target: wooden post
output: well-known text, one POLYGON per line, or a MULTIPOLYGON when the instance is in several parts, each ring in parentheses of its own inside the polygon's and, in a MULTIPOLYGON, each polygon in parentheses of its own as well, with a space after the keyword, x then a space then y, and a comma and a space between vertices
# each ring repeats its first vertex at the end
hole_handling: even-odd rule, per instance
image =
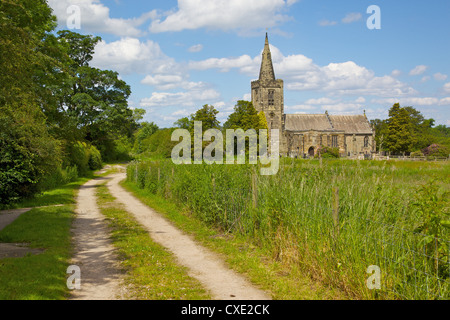
POLYGON ((338 236, 339 232, 339 189, 340 188, 337 187, 333 188, 333 208, 332 213, 334 224, 335 229, 334 231, 335 237, 338 236))
POLYGON ((158 166, 158 183, 160 180, 160 169, 158 166))
POLYGON ((174 167, 172 167, 172 179, 174 176, 174 167))
POLYGON ((258 202, 258 198, 257 181, 257 177, 256 172, 253 171, 252 174, 252 198, 253 208, 257 208, 258 202))

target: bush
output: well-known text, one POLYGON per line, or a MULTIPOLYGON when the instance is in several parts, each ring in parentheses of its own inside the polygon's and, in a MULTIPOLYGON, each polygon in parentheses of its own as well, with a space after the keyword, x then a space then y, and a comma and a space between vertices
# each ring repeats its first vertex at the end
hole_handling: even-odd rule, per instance
POLYGON ((433 144, 422 150, 422 151, 424 155, 431 158, 442 157, 446 158, 449 157, 450 151, 448 147, 441 145, 437 144, 433 144))
POLYGON ((323 158, 339 158, 339 149, 330 147, 319 146, 319 147, 315 156, 316 159, 317 157, 318 159, 319 155, 323 158))
POLYGON ((78 141, 68 146, 67 158, 66 162, 68 167, 76 166, 78 174, 82 176, 87 174, 90 170, 94 170, 102 168, 102 159, 101 155, 99 151, 95 146, 89 145, 84 142, 78 141))
POLYGON ((97 170, 102 168, 102 160, 101 155, 98 149, 94 146, 90 146, 89 153, 89 157, 88 164, 90 169, 93 170, 97 170))

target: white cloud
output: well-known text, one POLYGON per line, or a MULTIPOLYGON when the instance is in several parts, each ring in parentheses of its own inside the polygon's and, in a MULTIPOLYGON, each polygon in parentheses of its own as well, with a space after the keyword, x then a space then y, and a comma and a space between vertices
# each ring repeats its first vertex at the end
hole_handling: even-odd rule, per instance
POLYGON ((71 12, 67 12, 68 8, 73 5, 78 6, 80 9, 81 28, 86 31, 96 33, 107 33, 119 36, 129 36, 133 37, 140 36, 144 34, 139 28, 142 24, 151 19, 156 19, 158 15, 155 10, 144 13, 138 18, 127 19, 117 18, 111 18, 109 8, 104 5, 98 0, 48 0, 49 6, 53 9, 53 13, 57 16, 58 22, 61 27, 67 28, 67 19, 71 16, 71 12))
POLYGON ((423 78, 422 76, 421 82, 425 83, 426 82, 430 80, 432 78, 429 76, 424 76, 423 78))
POLYGON ((195 45, 194 45, 189 48, 188 51, 193 53, 195 52, 199 52, 203 50, 203 45, 199 44, 195 45))
POLYGON ((329 26, 333 26, 337 24, 337 22, 336 21, 332 21, 324 19, 324 20, 319 21, 319 26, 324 26, 322 27, 329 26))
POLYGON ((424 73, 428 68, 428 66, 423 65, 419 65, 417 66, 409 72, 409 75, 414 76, 420 75, 424 73))
POLYGON ((446 83, 443 87, 443 89, 445 93, 449 93, 450 95, 450 82, 448 83, 446 83))
POLYGON ((446 106, 450 105, 450 97, 444 97, 446 98, 442 98, 439 102, 439 105, 442 106, 446 106))
POLYGON ((446 80, 448 76, 444 74, 440 73, 435 73, 437 74, 433 74, 435 75, 433 76, 435 80, 440 81, 444 81, 446 80))
POLYGON ((102 41, 97 44, 92 62, 93 66, 104 69, 111 69, 122 74, 128 74, 135 73, 144 74, 148 73, 157 74, 179 74, 183 68, 173 59, 167 56, 163 53, 160 47, 157 43, 150 40, 143 42, 136 38, 127 37, 114 42, 109 43, 102 41))
POLYGON ((437 98, 433 97, 404 97, 402 98, 392 98, 378 99, 374 99, 370 102, 379 104, 392 105, 396 103, 400 103, 403 106, 429 106, 438 105, 442 102, 437 98))
POLYGON ((210 0, 206 1, 202 0, 178 0, 178 5, 177 10, 168 13, 164 20, 158 19, 153 20, 150 27, 150 31, 155 33, 173 31, 192 30, 202 28, 225 30, 252 30, 264 28, 271 28, 291 19, 282 13, 288 7, 296 2, 291 0, 249 0, 245 1, 239 0, 210 0))
MULTIPOLYGON (((339 63, 331 63, 325 66, 320 66, 314 63, 313 60, 301 54, 295 55, 284 56, 280 50, 274 46, 270 45, 275 72, 277 77, 285 81, 285 88, 289 90, 302 91, 324 91, 333 93, 335 95, 361 95, 398 96, 417 94, 413 88, 389 75, 381 76, 376 76, 374 72, 356 64, 355 62, 351 61, 339 63)), ((189 62, 189 68, 199 70, 218 69, 223 72, 226 72, 233 68, 237 69, 242 73, 251 76, 258 76, 261 60, 261 56, 259 55, 253 58, 247 55, 243 55, 239 57, 227 58, 211 58, 206 60, 189 62)))
POLYGON ((180 92, 175 93, 163 92, 153 92, 150 98, 145 98, 140 101, 140 107, 155 107, 172 106, 191 107, 196 106, 199 102, 203 102, 208 103, 212 100, 216 100, 221 96, 216 90, 212 89, 205 90, 199 90, 180 92))
POLYGON ((348 13, 342 20, 342 22, 348 24, 348 23, 352 23, 358 21, 362 19, 362 14, 360 13, 348 13))
POLYGON ((235 58, 212 58, 205 60, 195 62, 191 61, 189 64, 189 68, 195 70, 219 69, 224 72, 228 72, 231 68, 243 68, 250 65, 254 63, 253 59, 249 55, 245 55, 235 58))
POLYGON ((391 76, 393 77, 397 77, 401 75, 402 73, 400 70, 396 69, 392 71, 391 76))

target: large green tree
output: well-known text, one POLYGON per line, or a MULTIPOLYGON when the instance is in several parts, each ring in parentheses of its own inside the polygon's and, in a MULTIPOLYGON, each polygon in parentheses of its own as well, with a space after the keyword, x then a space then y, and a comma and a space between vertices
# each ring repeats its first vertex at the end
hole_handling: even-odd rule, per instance
POLYGON ((55 62, 52 57, 46 55, 44 50, 47 33, 51 31, 57 25, 45 0, 1 0, 0 5, 0 150, 0 204, 4 205, 10 202, 34 194, 38 189, 38 182, 47 174, 59 166, 61 159, 60 142, 49 134, 47 119, 42 110, 45 100, 41 79, 41 75, 55 66, 55 62))

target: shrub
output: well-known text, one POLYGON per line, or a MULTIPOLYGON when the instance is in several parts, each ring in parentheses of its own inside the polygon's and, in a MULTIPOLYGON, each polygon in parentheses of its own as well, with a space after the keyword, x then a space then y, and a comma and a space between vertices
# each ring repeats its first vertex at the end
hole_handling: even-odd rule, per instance
POLYGON ((339 158, 339 149, 330 147, 319 146, 319 147, 315 156, 317 159, 319 156, 319 155, 323 158, 339 158))
POLYGON ((445 158, 449 157, 450 151, 448 147, 441 145, 437 144, 433 144, 422 150, 422 151, 425 156, 430 157, 434 157, 432 158, 439 157, 445 157, 445 158))
POLYGON ((102 160, 101 155, 98 149, 94 146, 90 146, 89 151, 89 161, 88 159, 89 168, 92 170, 102 169, 102 160))

